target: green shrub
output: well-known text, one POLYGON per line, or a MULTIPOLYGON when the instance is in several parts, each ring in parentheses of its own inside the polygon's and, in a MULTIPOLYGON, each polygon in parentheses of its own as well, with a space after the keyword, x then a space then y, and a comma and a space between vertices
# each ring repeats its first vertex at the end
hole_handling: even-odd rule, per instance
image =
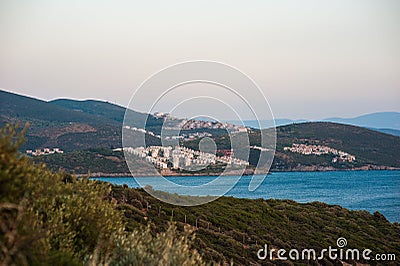
POLYGON ((190 243, 194 237, 191 230, 187 227, 186 227, 182 235, 178 235, 176 226, 171 223, 167 231, 160 233, 155 236, 152 236, 150 227, 140 230, 135 230, 129 234, 120 234, 115 239, 116 246, 106 259, 106 261, 96 258, 96 252, 90 259, 90 264, 93 265, 100 265, 98 264, 117 266, 134 265, 166 265, 205 265, 199 253, 195 250, 190 250, 190 243))
POLYGON ((196 251, 189 250, 190 231, 178 237, 174 226, 170 226, 168 230, 153 237, 148 230, 134 229, 132 233, 126 233, 123 218, 123 214, 110 199, 111 185, 83 178, 79 179, 66 173, 54 173, 46 169, 44 165, 36 165, 28 158, 18 153, 18 148, 24 141, 23 137, 26 129, 18 130, 17 126, 8 125, 0 130, 0 265, 79 265, 86 264, 95 265, 99 264, 110 265, 132 265, 145 263, 147 265, 183 265, 202 264, 201 258, 196 251))

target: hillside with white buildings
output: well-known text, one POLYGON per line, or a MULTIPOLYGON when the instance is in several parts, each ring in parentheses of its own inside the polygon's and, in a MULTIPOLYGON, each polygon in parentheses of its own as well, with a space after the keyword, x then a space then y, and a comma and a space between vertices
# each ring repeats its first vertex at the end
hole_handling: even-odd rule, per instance
POLYGON ((127 152, 144 159, 160 169, 165 169, 169 168, 177 170, 180 169, 188 169, 202 167, 219 163, 236 166, 248 166, 249 164, 247 161, 235 158, 231 156, 216 156, 215 154, 196 151, 185 147, 175 146, 177 147, 165 146, 148 146, 150 147, 126 148, 127 152))
POLYGON ((332 159, 332 163, 348 161, 346 162, 352 162, 356 160, 355 156, 345 152, 326 146, 320 145, 316 145, 298 144, 294 143, 291 147, 284 147, 284 151, 289 151, 294 153, 298 153, 304 155, 315 155, 319 156, 322 155, 331 154, 335 156, 337 156, 332 159))

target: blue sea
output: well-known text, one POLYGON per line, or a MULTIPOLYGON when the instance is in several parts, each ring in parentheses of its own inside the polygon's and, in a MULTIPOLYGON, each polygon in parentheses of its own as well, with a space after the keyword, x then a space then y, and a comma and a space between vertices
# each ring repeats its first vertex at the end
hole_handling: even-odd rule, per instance
MULTIPOLYGON (((253 176, 242 176, 231 190, 224 195, 241 198, 288 199, 303 203, 317 201, 338 205, 353 210, 366 210, 372 213, 378 211, 384 215, 391 222, 400 222, 400 171, 337 171, 333 172, 275 172, 267 175, 259 187, 253 191, 249 191, 249 182, 253 176)), ((154 189, 166 191, 172 193, 178 192, 173 185, 168 185, 168 182, 160 182, 160 178, 154 177, 111 177, 100 177, 95 179, 108 182, 119 185, 126 184, 130 187, 140 187, 138 183, 142 186, 147 185, 151 185, 154 189)), ((166 178, 171 182, 185 186, 198 186, 212 181, 217 177, 213 176, 173 176, 166 178)), ((204 191, 198 191, 194 194, 192 189, 184 189, 180 188, 179 193, 189 195, 213 195, 213 189, 208 188, 204 191)), ((233 177, 226 176, 219 179, 228 184, 233 177)))

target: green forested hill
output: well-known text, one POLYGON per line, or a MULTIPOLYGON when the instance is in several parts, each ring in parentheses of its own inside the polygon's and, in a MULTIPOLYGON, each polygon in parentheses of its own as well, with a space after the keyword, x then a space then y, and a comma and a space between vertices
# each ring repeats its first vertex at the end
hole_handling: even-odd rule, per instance
POLYGON ((33 158, 36 163, 45 163, 49 169, 55 172, 60 170, 69 173, 77 174, 98 173, 110 174, 115 173, 129 173, 129 170, 127 166, 122 152, 114 152, 109 149, 100 148, 96 149, 81 150, 69 152, 62 154, 54 154, 50 156, 39 156, 33 158))
MULTIPOLYGON (((53 100, 49 102, 53 105, 67 109, 77 111, 83 113, 94 115, 98 117, 105 118, 112 120, 116 122, 122 123, 124 117, 125 109, 126 108, 106 102, 104 102, 93 100, 85 100, 81 101, 68 99, 56 99, 58 100, 53 100)), ((145 116, 145 114, 138 113, 138 116, 142 115, 145 116)))
POLYGON ((9 119, 19 119, 27 121, 46 121, 52 124, 73 122, 88 123, 94 124, 95 123, 111 123, 111 121, 78 111, 51 104, 48 102, 29 97, 16 94, 0 90, 0 108, 2 121, 9 119))
MULTIPOLYGON (((27 143, 20 149, 34 149, 47 147, 51 148, 56 147, 66 151, 81 150, 91 148, 110 148, 121 147, 122 123, 125 112, 125 108, 105 102, 97 101, 87 101, 59 100, 48 102, 0 90, 0 125, 4 125, 7 123, 20 123, 25 124, 27 121, 30 125, 27 135, 27 143)), ((130 116, 136 121, 138 125, 143 125, 143 121, 147 118, 150 126, 155 126, 161 122, 154 117, 130 110, 130 116)), ((157 139, 152 136, 148 135, 148 139, 150 143, 157 143, 157 139)))
MULTIPOLYGON (((112 103, 95 100, 86 100, 82 101, 66 99, 59 99, 48 102, 54 105, 68 109, 81 112, 87 114, 93 115, 103 120, 110 120, 117 123, 118 125, 122 126, 124 119, 126 108, 112 103)), ((156 133, 160 133, 160 128, 162 127, 163 119, 159 119, 151 115, 130 110, 128 110, 133 126, 140 128, 146 123, 146 129, 156 133)))

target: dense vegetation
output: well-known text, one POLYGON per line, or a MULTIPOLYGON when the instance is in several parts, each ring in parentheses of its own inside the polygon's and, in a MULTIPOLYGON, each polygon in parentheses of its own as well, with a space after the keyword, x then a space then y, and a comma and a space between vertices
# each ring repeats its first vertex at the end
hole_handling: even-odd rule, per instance
POLYGON ((125 162, 124 156, 122 152, 103 148, 99 148, 97 149, 80 150, 61 154, 53 154, 51 155, 34 157, 34 161, 38 163, 45 163, 50 170, 57 171, 61 170, 70 173, 77 174, 98 173, 129 173, 129 170, 125 162))
MULTIPOLYGON (((196 231, 195 247, 205 259, 225 263, 232 261, 236 264, 247 265, 266 264, 270 263, 286 265, 281 261, 261 261, 257 259, 257 252, 265 243, 274 248, 299 249, 312 248, 319 251, 330 246, 336 247, 336 240, 340 237, 345 237, 348 242, 348 248, 357 248, 361 250, 368 248, 374 249, 374 253, 396 253, 397 263, 399 263, 400 239, 400 227, 399 223, 391 224, 384 216, 377 212, 372 214, 366 211, 351 211, 336 205, 329 205, 317 202, 301 204, 289 200, 239 199, 231 197, 222 197, 217 200, 204 205, 192 207, 180 207, 163 203, 150 196, 141 189, 131 189, 126 186, 122 187, 117 186, 112 189, 112 197, 118 201, 120 209, 124 211, 126 220, 128 225, 134 227, 138 224, 151 224, 154 231, 163 230, 168 227, 168 221, 174 220, 180 229, 187 224, 191 225, 196 231)), ((320 261, 303 261, 296 264, 327 265, 343 265, 338 261, 332 261, 325 259, 320 261)), ((179 197, 177 194, 169 197, 179 197)))
POLYGON ((158 230, 158 234, 152 232, 150 227, 140 226, 125 226, 123 215, 118 206, 110 197, 111 187, 107 184, 89 180, 85 178, 80 179, 64 173, 54 173, 41 166, 35 165, 29 158, 19 155, 17 151, 23 140, 24 131, 17 133, 16 128, 11 126, 7 126, 0 131, 0 265, 153 265, 203 265, 202 259, 196 251, 190 248, 191 230, 183 230, 184 233, 178 234, 174 225, 170 224, 165 231, 158 230))

